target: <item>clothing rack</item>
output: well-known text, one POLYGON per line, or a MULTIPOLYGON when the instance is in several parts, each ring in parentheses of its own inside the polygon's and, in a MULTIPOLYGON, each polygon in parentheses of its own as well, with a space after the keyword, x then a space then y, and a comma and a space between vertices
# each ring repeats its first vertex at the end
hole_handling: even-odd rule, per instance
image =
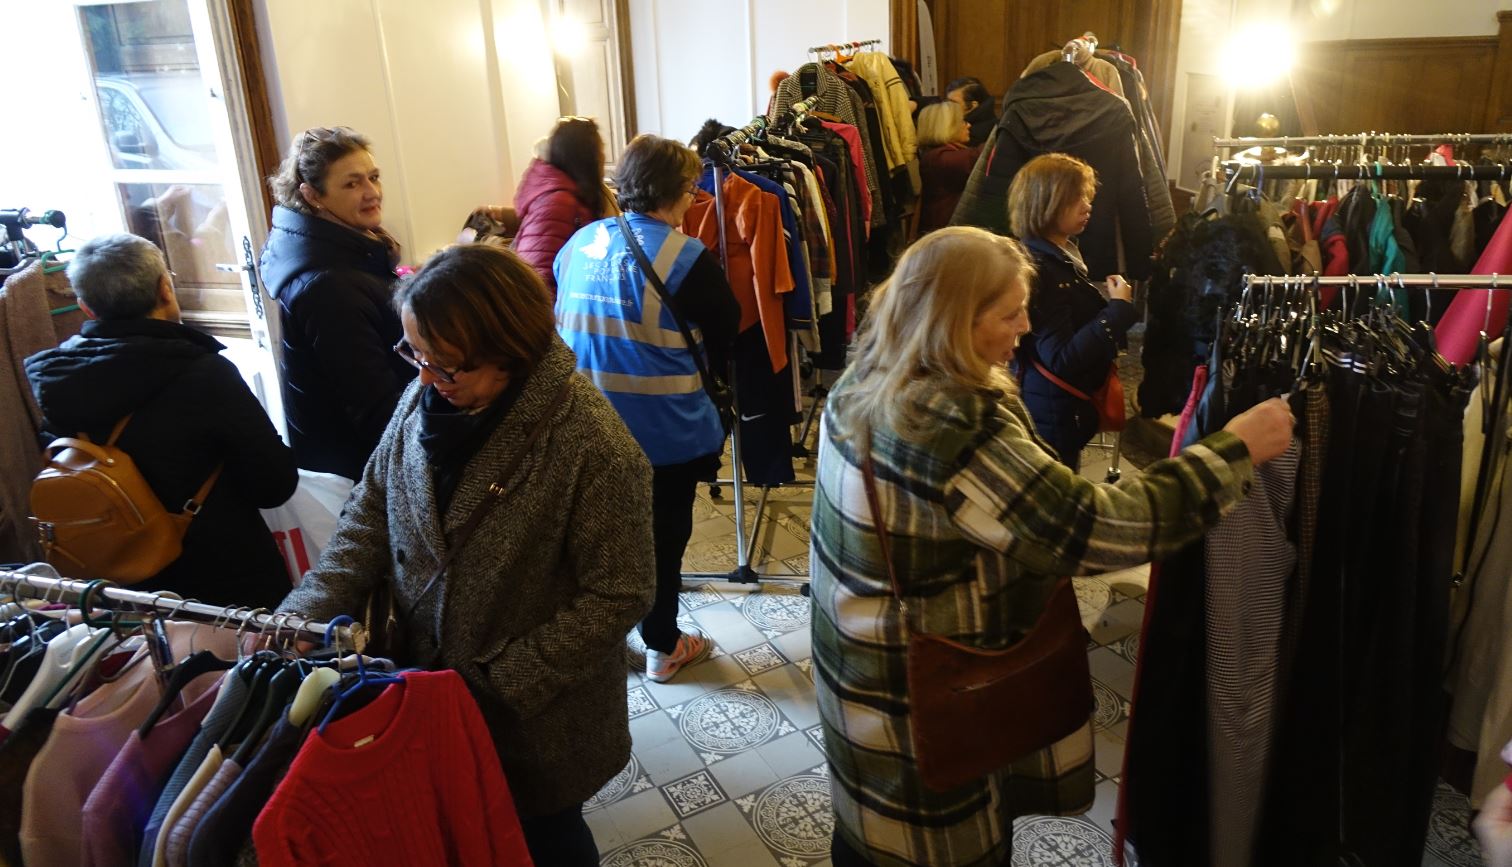
POLYGON ((1260 182, 1267 180, 1382 180, 1405 179, 1495 180, 1512 180, 1512 164, 1480 165, 1461 164, 1452 166, 1422 165, 1340 164, 1262 165, 1230 161, 1222 164, 1223 170, 1231 183, 1240 180, 1260 182))
POLYGON ((833 43, 826 45, 808 48, 808 54, 820 54, 827 51, 839 52, 848 50, 853 51, 869 46, 882 44, 883 39, 870 39, 840 43, 833 43))
POLYGON ((1274 285, 1284 285, 1289 280, 1294 286, 1299 282, 1308 287, 1316 286, 1337 287, 1368 287, 1374 284, 1385 285, 1389 288, 1415 288, 1448 291, 1463 289, 1489 289, 1501 291, 1512 291, 1512 275, 1438 274, 1430 272, 1423 274, 1403 274, 1395 273, 1388 275, 1323 277, 1304 275, 1267 275, 1245 274, 1242 279, 1245 286, 1263 285, 1268 281, 1274 285))
POLYGON ((270 613, 263 609, 215 606, 191 600, 181 600, 166 592, 137 591, 112 585, 107 582, 44 577, 21 571, 0 569, 0 592, 16 596, 61 602, 82 602, 87 593, 91 607, 118 608, 113 603, 131 607, 120 609, 141 612, 155 612, 177 620, 224 625, 236 624, 239 631, 255 631, 275 638, 313 640, 324 644, 327 640, 361 651, 366 644, 367 634, 362 624, 340 625, 312 621, 299 615, 270 613))
MULTIPOLYGON (((735 408, 736 419, 731 431, 732 472, 730 482, 734 490, 736 546, 736 567, 729 573, 696 572, 683 574, 685 578, 711 578, 740 583, 756 583, 760 581, 783 581, 803 584, 807 594, 808 577, 793 575, 762 576, 750 565, 752 550, 763 520, 770 486, 763 486, 756 519, 749 540, 745 532, 745 518, 744 481, 742 469, 742 448, 738 403, 735 408)), ((733 165, 735 150, 767 129, 780 126, 794 118, 800 118, 818 102, 818 96, 814 95, 793 104, 789 112, 781 116, 775 124, 760 115, 746 125, 711 142, 707 153, 719 155, 712 162, 714 194, 721 266, 728 272, 728 253, 725 226, 725 210, 723 183, 728 169, 733 165)), ((733 368, 728 383, 733 394, 737 390, 733 368)), ((714 484, 722 484, 726 480, 720 479, 714 484)))
POLYGON ((1401 134, 1368 132, 1351 135, 1335 135, 1264 137, 1213 138, 1214 149, 1246 149, 1252 147, 1289 147, 1293 145, 1331 145, 1342 146, 1472 144, 1512 144, 1512 133, 1471 134, 1467 133, 1421 134, 1401 134))

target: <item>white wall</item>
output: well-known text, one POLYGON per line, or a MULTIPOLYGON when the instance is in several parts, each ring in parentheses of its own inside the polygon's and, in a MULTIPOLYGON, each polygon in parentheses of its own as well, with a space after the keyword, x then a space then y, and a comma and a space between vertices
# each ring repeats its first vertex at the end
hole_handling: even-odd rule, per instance
POLYGON ((888 0, 629 0, 638 129, 687 142, 708 117, 736 127, 765 112, 770 96, 769 80, 774 70, 793 71, 808 60, 807 48, 834 41, 881 39, 886 51, 890 21, 888 0))
MULTIPOLYGON (((1322 41, 1357 39, 1494 35, 1498 32, 1497 9, 1512 9, 1512 0, 1307 0, 1290 19, 1288 25, 1299 40, 1322 41)), ((1288 21, 1289 2, 1278 0, 1184 0, 1172 116, 1171 140, 1168 152, 1168 172, 1180 182, 1184 137, 1192 132, 1187 115, 1190 75, 1221 75, 1225 70, 1224 44, 1232 31, 1255 21, 1288 21)))
POLYGON ((540 4, 534 0, 430 0, 423 4, 400 0, 261 0, 259 14, 278 137, 285 144, 295 132, 314 126, 348 125, 368 136, 385 178, 385 225, 404 244, 404 261, 414 264, 453 241, 469 211, 480 204, 508 204, 536 140, 547 132, 558 115, 556 80, 540 4))

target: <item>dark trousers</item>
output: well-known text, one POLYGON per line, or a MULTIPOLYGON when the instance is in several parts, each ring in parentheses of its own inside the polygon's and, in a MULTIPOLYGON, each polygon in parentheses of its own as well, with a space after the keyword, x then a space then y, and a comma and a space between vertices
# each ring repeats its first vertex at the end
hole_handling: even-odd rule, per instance
POLYGON ((677 618, 683 556, 692 533, 692 513, 698 481, 710 478, 710 457, 706 456, 687 463, 654 467, 652 504, 656 578, 656 593, 653 607, 640 624, 640 634, 647 648, 665 653, 675 652, 680 635, 677 618))
POLYGON ((598 867, 599 855, 591 830, 583 819, 582 805, 579 804, 555 814, 535 817, 521 817, 522 828, 531 859, 535 864, 565 867, 598 867))

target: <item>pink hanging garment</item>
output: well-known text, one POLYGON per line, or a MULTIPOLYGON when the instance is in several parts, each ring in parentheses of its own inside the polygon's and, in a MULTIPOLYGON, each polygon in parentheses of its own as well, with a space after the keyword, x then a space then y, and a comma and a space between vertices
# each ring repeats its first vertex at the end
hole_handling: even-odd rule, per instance
MULTIPOLYGON (((1501 334, 1506 324, 1510 292, 1481 289, 1466 289, 1457 292, 1436 329, 1436 337, 1439 350, 1446 360, 1458 365, 1469 364, 1474 358, 1482 326, 1492 339, 1501 334), (1490 299, 1489 325, 1487 321, 1488 295, 1490 299)), ((1512 270, 1512 220, 1504 217, 1471 273, 1480 275, 1505 274, 1512 270)), ((1512 275, 1508 276, 1506 286, 1512 289, 1512 275)))

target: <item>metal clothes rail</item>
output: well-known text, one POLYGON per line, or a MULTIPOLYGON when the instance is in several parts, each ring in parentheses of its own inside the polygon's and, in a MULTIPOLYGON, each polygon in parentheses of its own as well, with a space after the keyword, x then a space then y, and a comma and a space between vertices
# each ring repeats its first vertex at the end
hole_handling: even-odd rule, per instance
POLYGON ((1389 180, 1412 179, 1489 180, 1512 180, 1512 163, 1485 165, 1460 164, 1453 166, 1418 165, 1350 164, 1326 163, 1295 165, 1263 165, 1230 161, 1222 164, 1223 172, 1232 181, 1242 180, 1260 182, 1267 180, 1389 180))
POLYGON ((864 40, 830 44, 808 48, 808 54, 819 54, 829 51, 839 52, 844 51, 853 51, 869 46, 882 44, 883 39, 870 39, 864 40))
POLYGON ((1385 285, 1392 289, 1415 288, 1447 291, 1465 289, 1492 289, 1500 291, 1512 291, 1512 275, 1439 274, 1428 273, 1318 277, 1309 275, 1267 275, 1245 274, 1242 279, 1245 285, 1258 286, 1268 282, 1276 286, 1291 285, 1339 287, 1357 287, 1368 288, 1373 285, 1385 285))
POLYGON ((214 606, 192 600, 181 600, 166 592, 137 591, 103 582, 48 577, 20 571, 0 570, 0 592, 18 597, 77 603, 88 593, 91 606, 109 609, 159 613, 171 619, 210 624, 233 624, 245 631, 255 631, 281 639, 301 639, 324 642, 328 633, 333 641, 360 651, 366 644, 367 633, 361 624, 332 626, 293 614, 274 614, 260 608, 214 606))
POLYGON ((1471 134, 1467 133, 1423 134, 1400 134, 1369 132, 1350 135, 1327 135, 1305 136, 1214 138, 1213 147, 1220 149, 1246 149, 1252 147, 1288 147, 1295 145, 1367 146, 1377 145, 1393 146, 1402 145, 1472 144, 1512 144, 1512 133, 1471 134))

